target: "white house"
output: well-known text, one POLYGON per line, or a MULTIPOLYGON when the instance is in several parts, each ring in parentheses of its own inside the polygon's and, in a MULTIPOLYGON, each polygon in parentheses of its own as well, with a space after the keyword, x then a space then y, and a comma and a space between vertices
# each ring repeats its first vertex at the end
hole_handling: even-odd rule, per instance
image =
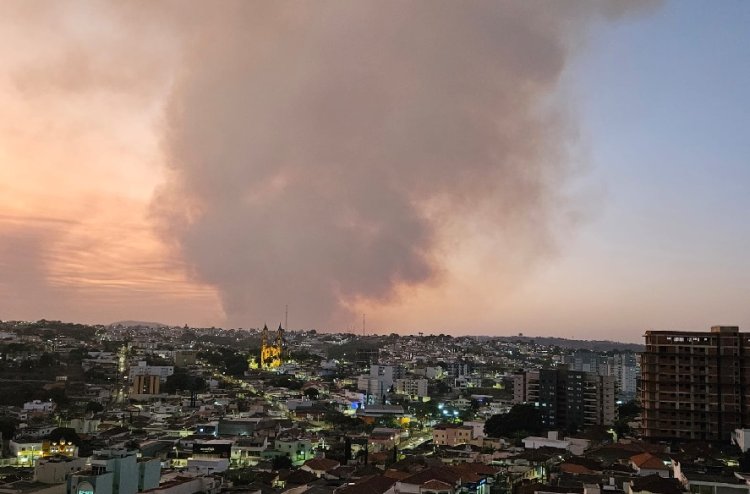
POLYGON ((525 449, 536 449, 544 447, 549 447, 558 449, 569 450, 571 441, 558 439, 558 433, 554 431, 549 432, 547 437, 531 436, 527 437, 522 440, 524 444, 525 449))

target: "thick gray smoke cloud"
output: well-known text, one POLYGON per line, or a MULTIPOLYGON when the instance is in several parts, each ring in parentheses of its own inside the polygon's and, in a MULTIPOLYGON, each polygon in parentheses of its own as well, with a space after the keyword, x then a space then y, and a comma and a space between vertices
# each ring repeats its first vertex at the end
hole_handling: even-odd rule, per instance
POLYGON ((244 327, 278 320, 288 302, 301 325, 320 328, 346 320, 348 303, 354 300, 389 300, 397 287, 439 282, 441 267, 437 252, 444 226, 480 214, 519 248, 539 253, 553 240, 552 229, 568 169, 564 153, 570 134, 564 113, 548 103, 569 55, 585 25, 600 16, 618 16, 625 2, 531 2, 381 1, 227 2, 182 14, 187 44, 166 111, 164 149, 170 180, 158 193, 153 206, 166 238, 175 241, 198 279, 218 288, 230 323, 244 327))

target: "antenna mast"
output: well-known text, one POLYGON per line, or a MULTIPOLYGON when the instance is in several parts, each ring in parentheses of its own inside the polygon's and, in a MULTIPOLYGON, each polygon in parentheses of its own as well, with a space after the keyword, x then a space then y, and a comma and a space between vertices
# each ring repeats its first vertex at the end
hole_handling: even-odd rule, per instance
POLYGON ((288 330, 288 305, 289 304, 285 305, 285 316, 284 329, 287 330, 288 330))

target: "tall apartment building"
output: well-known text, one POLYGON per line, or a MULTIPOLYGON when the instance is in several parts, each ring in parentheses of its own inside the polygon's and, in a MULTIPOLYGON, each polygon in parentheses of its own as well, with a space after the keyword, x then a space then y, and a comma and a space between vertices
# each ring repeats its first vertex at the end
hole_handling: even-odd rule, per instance
POLYGON ((428 396, 428 379, 414 379, 407 378, 403 379, 395 379, 394 392, 398 394, 408 395, 412 398, 422 398, 428 396))
POLYGON ((609 375, 609 362, 607 356, 600 353, 588 350, 577 350, 568 359, 568 368, 574 371, 595 373, 601 375, 609 375))
POLYGON ((355 353, 355 360, 354 362, 357 368, 362 369, 367 368, 371 365, 379 363, 379 348, 358 348, 355 353))
POLYGON ((459 378, 469 376, 473 373, 474 369, 473 363, 468 361, 462 360, 457 361, 444 364, 440 364, 445 367, 445 372, 449 377, 454 378, 459 378))
POLYGON ((147 362, 143 361, 139 361, 136 366, 131 366, 129 373, 131 379, 138 375, 154 375, 159 376, 162 381, 166 380, 166 378, 174 374, 174 366, 153 366, 147 365, 147 362))
POLYGON ((616 384, 617 397, 624 401, 629 401, 635 398, 637 393, 637 385, 640 374, 640 366, 637 360, 636 354, 631 352, 623 352, 625 353, 616 354, 611 358, 612 362, 610 375, 614 375, 616 384))
POLYGON ((393 391, 395 382, 398 379, 403 378, 405 373, 404 368, 399 365, 371 365, 369 375, 361 375, 358 379, 358 390, 366 394, 366 399, 368 404, 380 404, 384 403, 385 395, 393 391))
POLYGON ((513 375, 513 395, 512 404, 520 404, 532 401, 530 398, 534 398, 538 397, 538 388, 539 370, 532 370, 528 371, 518 372, 513 375))
POLYGON ((156 395, 160 393, 160 387, 161 381, 159 375, 135 375, 131 382, 130 395, 156 395))
POLYGON ((586 350, 578 350, 566 359, 569 369, 582 372, 590 372, 605 376, 615 376, 616 397, 624 401, 629 401, 635 398, 637 390, 637 380, 641 372, 634 352, 625 352, 608 355, 586 350))
POLYGON ((641 357, 641 372, 642 431, 644 439, 662 439, 728 441, 734 429, 750 427, 750 390, 745 389, 750 383, 750 333, 741 333, 736 326, 713 326, 709 332, 647 331, 645 335, 646 348, 641 357))
POLYGON ((514 376, 514 403, 530 403, 535 405, 541 413, 544 426, 550 428, 571 428, 612 424, 616 418, 615 395, 615 376, 601 376, 594 373, 574 371, 563 369, 543 369, 519 373, 514 376))
POLYGON ((159 394, 161 384, 165 382, 168 376, 174 374, 174 366, 150 366, 144 361, 140 361, 137 366, 130 366, 130 381, 131 379, 130 392, 131 395, 150 395, 159 394))

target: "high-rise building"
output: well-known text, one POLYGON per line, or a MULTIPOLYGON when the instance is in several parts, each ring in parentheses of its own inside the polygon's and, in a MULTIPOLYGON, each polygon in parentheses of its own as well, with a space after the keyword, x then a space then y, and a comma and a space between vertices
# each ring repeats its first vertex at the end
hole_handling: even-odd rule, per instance
POLYGON ((134 397, 138 395, 154 395, 160 393, 160 387, 174 372, 174 366, 150 366, 144 361, 140 361, 137 366, 130 366, 130 378, 131 382, 130 389, 130 394, 134 397))
POLYGON ((735 429, 750 427, 750 390, 745 389, 750 383, 750 333, 740 333, 737 326, 715 326, 708 332, 647 331, 645 335, 646 348, 641 357, 641 377, 642 431, 643 437, 651 440, 668 439, 728 441, 735 429))
POLYGON ((543 424, 548 428, 572 429, 594 425, 611 425, 616 418, 615 397, 615 381, 613 376, 601 376, 594 373, 574 371, 563 369, 543 369, 519 373, 514 376, 514 403, 531 403, 541 412, 543 424))
POLYGON ((615 376, 616 397, 623 401, 629 401, 634 399, 637 391, 637 382, 640 372, 635 353, 627 351, 610 355, 595 352, 588 350, 578 350, 566 359, 569 369, 575 371, 596 373, 602 376, 615 376))
POLYGON ((355 364, 358 369, 362 369, 369 368, 369 366, 374 364, 378 364, 379 360, 379 348, 358 348, 355 353, 355 364))
POLYGON ((568 359, 568 368, 574 371, 595 373, 601 375, 609 375, 609 362, 607 356, 590 350, 576 350, 568 359))
POLYGON ((385 395, 394 391, 394 384, 396 379, 404 378, 404 368, 399 365, 371 365, 369 375, 361 375, 358 379, 358 390, 366 394, 366 400, 368 404, 380 404, 384 403, 385 395))
POLYGON ((131 379, 139 375, 154 375, 159 377, 163 382, 170 376, 174 374, 174 366, 158 366, 148 365, 146 361, 139 361, 137 366, 131 366, 129 374, 131 379))
POLYGON ((529 402, 533 398, 538 397, 538 392, 539 370, 520 371, 513 375, 513 395, 512 404, 520 404, 529 402))
POLYGON ((615 376, 617 397, 623 401, 629 401, 635 399, 637 392, 637 383, 640 376, 640 367, 637 360, 636 354, 632 352, 622 352, 611 357, 612 362, 610 374, 615 376))
POLYGON ((158 395, 160 392, 160 377, 157 375, 136 375, 132 380, 130 394, 133 395, 158 395))
POLYGON ((413 398, 423 398, 428 396, 428 379, 423 379, 404 378, 402 379, 396 379, 394 383, 394 392, 397 394, 402 394, 407 395, 413 398))
POLYGON ((459 378, 471 375, 474 371, 474 366, 472 362, 464 360, 460 360, 452 362, 445 364, 440 364, 444 365, 446 374, 452 378, 459 378))

